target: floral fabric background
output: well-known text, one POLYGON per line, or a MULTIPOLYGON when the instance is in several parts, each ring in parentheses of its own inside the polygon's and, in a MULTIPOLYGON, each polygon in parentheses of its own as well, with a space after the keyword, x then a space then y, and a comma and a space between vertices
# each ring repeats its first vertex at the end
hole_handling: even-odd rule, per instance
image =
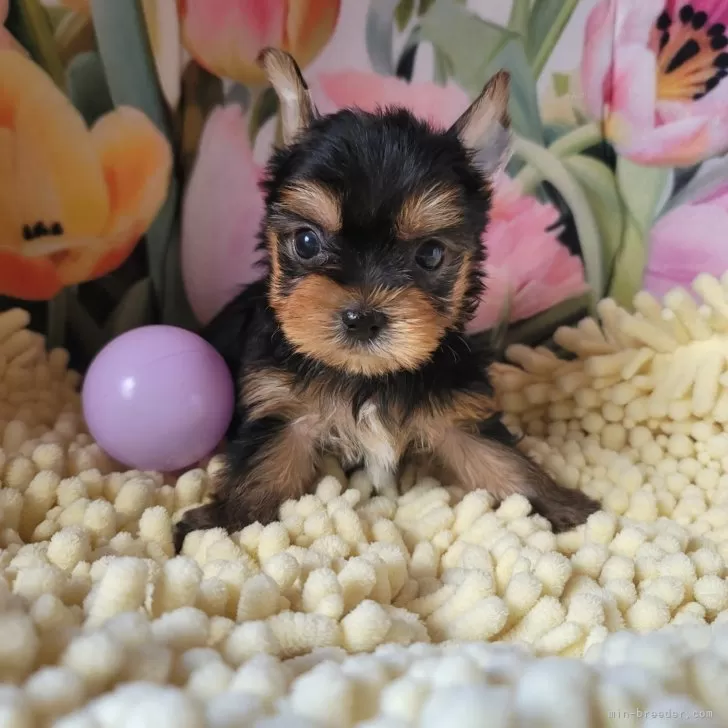
POLYGON ((511 71, 514 157, 497 185, 491 224, 486 232, 488 289, 471 328, 499 332, 506 340, 546 341, 556 327, 592 310, 598 298, 610 295, 626 306, 640 287, 658 295, 705 272, 723 275, 728 263, 728 0, 213 0, 0 0, 0 179, 0 305, 27 305, 54 343, 66 343, 85 362, 111 337, 133 326, 158 321, 192 327, 205 323, 241 286, 257 277, 255 238, 263 206, 257 183, 278 133, 276 99, 254 61, 262 46, 275 45, 290 51, 302 67, 320 111, 401 104, 440 126, 453 122, 496 69, 511 71))

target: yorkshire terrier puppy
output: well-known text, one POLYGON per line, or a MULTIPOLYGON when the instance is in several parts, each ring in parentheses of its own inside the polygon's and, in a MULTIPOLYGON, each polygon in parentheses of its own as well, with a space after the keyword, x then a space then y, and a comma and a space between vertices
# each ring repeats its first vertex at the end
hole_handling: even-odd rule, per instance
POLYGON ((274 520, 283 501, 302 496, 314 483, 323 455, 333 454, 347 467, 364 466, 376 488, 396 483, 403 462, 426 460, 443 481, 471 489, 486 489, 498 499, 521 492, 558 532, 579 525, 600 506, 580 492, 559 485, 517 449, 515 439, 502 423, 488 376, 489 353, 463 333, 484 289, 482 281, 485 253, 481 240, 490 209, 493 177, 506 162, 509 145, 509 74, 498 72, 449 130, 439 130, 399 108, 370 113, 351 109, 320 117, 295 60, 283 51, 266 49, 259 59, 280 101, 283 143, 270 160, 264 185, 266 204, 261 233, 267 271, 263 279, 247 287, 210 322, 205 336, 220 351, 237 377, 239 404, 212 502, 187 512, 176 528, 175 543, 179 551, 187 532, 221 526, 232 533, 253 522, 274 520))

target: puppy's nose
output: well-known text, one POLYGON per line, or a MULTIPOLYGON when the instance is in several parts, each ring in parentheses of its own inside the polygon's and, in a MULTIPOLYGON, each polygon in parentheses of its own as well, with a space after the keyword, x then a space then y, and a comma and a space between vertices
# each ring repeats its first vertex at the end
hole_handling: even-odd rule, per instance
POLYGON ((351 338, 361 342, 365 342, 373 340, 387 324, 387 319, 385 315, 379 311, 373 310, 354 308, 343 310, 341 317, 348 334, 351 338))

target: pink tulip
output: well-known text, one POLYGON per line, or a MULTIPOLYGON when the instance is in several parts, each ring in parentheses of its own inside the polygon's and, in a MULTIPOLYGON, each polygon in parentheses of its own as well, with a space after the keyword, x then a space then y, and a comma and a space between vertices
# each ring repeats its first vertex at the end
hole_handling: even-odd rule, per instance
POLYGON ((255 264, 259 257, 256 247, 258 230, 262 216, 263 204, 259 183, 261 171, 254 162, 245 119, 239 106, 231 105, 214 109, 207 120, 201 136, 197 159, 185 193, 182 217, 182 270, 187 295, 193 311, 201 322, 207 323, 220 308, 236 294, 240 287, 260 277, 261 272, 255 264))
POLYGON ((510 300, 509 322, 514 322, 526 319, 543 312, 565 300, 582 295, 587 289, 582 261, 559 242, 554 229, 559 217, 558 211, 550 204, 543 204, 533 197, 522 194, 516 183, 503 174, 495 183, 491 219, 483 239, 489 251, 485 266, 486 293, 469 327, 470 331, 482 331, 490 328, 501 320, 506 302, 510 300))
POLYGON ((728 229, 728 183, 710 195, 696 201, 675 208, 657 221, 651 231, 649 255, 643 285, 644 289, 659 297, 678 286, 690 290, 691 283, 701 273, 708 273, 718 277, 728 271, 728 241, 725 234, 728 229))
MULTIPOLYGON (((256 235, 262 211, 261 193, 256 186, 260 173, 254 163, 241 113, 234 107, 214 111, 204 129, 197 162, 185 198, 182 229, 183 267, 188 295, 194 312, 202 322, 207 322, 241 285, 258 277, 256 235)), ((490 225, 483 239, 488 248, 487 277, 488 289, 470 329, 482 331, 498 321, 507 296, 511 298, 511 321, 527 318, 586 290, 582 261, 569 253, 551 229, 558 219, 557 209, 520 193, 516 185, 505 177, 498 182, 490 225)), ((319 111, 325 113, 352 106, 370 110, 391 105, 402 105, 441 128, 449 126, 469 104, 466 94, 456 86, 442 87, 427 83, 408 83, 400 79, 355 71, 320 75, 308 80, 319 111)))
POLYGON ((582 81, 587 109, 593 118, 604 121, 605 133, 621 154, 636 162, 651 165, 688 166, 728 150, 728 34, 728 4, 723 0, 601 0, 591 13, 587 21, 582 63, 582 81))
POLYGON ((308 65, 319 53, 331 37, 338 19, 341 0, 213 0, 177 0, 182 21, 183 41, 187 49, 199 64, 216 75, 233 79, 244 84, 264 84, 265 76, 255 61, 258 55, 265 46, 276 46, 291 53, 302 68, 308 65))

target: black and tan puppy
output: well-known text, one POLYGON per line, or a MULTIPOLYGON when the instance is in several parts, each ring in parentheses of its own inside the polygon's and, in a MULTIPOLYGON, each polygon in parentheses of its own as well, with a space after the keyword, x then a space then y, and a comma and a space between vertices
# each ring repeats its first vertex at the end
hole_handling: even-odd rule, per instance
POLYGON ((301 496, 313 485, 322 456, 331 452, 347 466, 363 465, 376 487, 394 483, 403 460, 425 457, 440 476, 470 489, 486 489, 499 499, 520 492, 560 531, 582 523, 599 506, 580 492, 560 487, 516 448, 515 442, 499 418, 487 372, 488 352, 476 348, 463 331, 483 292, 482 273, 485 252, 481 242, 491 203, 491 179, 507 159, 509 78, 504 71, 494 76, 450 130, 437 130, 400 108, 371 113, 348 109, 320 118, 296 63, 284 52, 268 49, 259 58, 279 99, 284 145, 270 159, 265 186, 267 208, 260 237, 267 254, 265 278, 247 288, 217 315, 205 335, 224 356, 239 381, 239 407, 228 441, 225 469, 217 481, 213 502, 187 512, 174 534, 178 550, 189 531, 221 526, 233 532, 250 523, 275 520, 282 501, 301 496))

